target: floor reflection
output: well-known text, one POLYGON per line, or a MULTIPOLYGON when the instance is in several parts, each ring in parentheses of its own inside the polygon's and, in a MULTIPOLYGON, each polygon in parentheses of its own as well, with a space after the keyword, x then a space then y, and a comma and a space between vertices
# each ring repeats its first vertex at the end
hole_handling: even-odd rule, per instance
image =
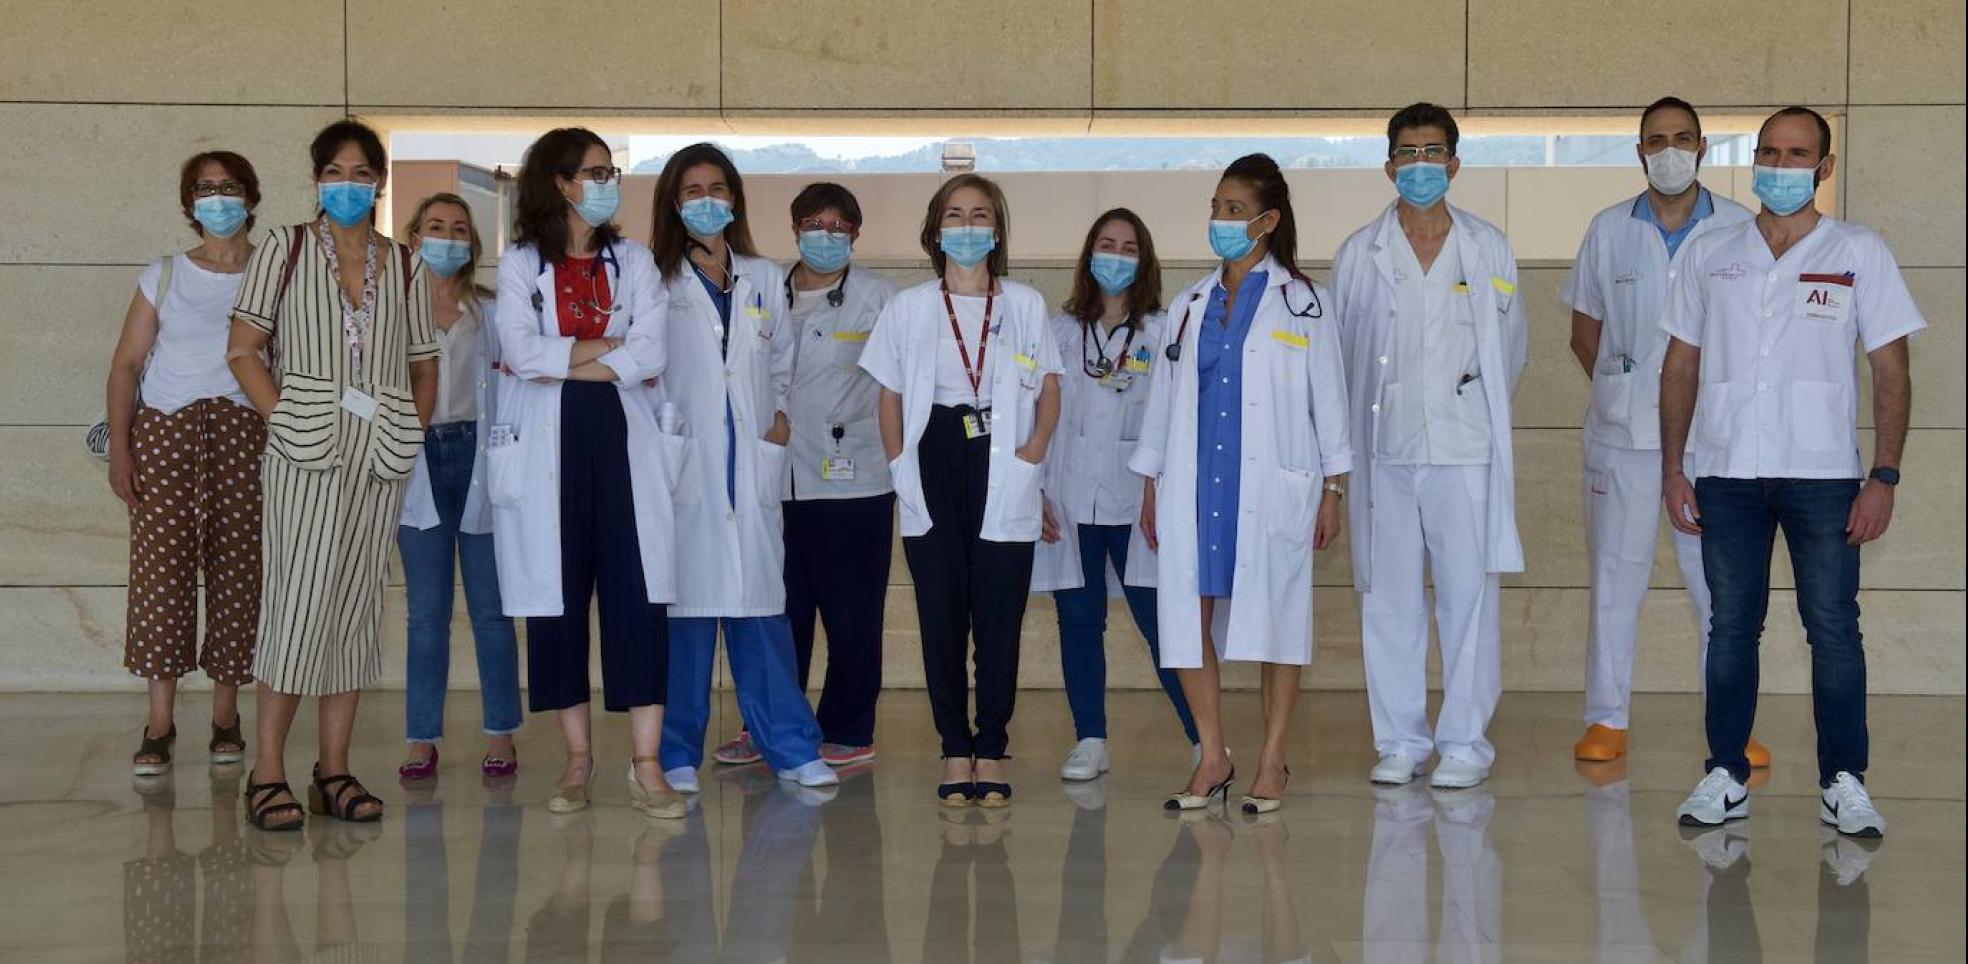
POLYGON ((1453 791, 1434 791, 1412 784, 1394 788, 1377 788, 1362 926, 1365 959, 1372 962, 1501 961, 1497 943, 1501 936, 1501 861, 1487 833, 1496 803, 1487 786, 1453 791), (1432 827, 1440 886, 1439 914, 1429 914, 1431 853, 1428 832, 1432 827))

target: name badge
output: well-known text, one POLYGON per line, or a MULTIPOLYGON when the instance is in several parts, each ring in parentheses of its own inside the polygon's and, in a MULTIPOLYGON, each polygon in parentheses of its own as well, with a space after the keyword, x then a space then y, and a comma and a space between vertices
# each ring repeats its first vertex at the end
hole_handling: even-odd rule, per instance
POLYGON ((1309 337, 1280 329, 1275 329, 1270 333, 1273 339, 1292 348, 1303 349, 1309 347, 1309 337))
POLYGON ((1801 317, 1822 324, 1841 325, 1849 319, 1850 307, 1854 289, 1852 276, 1846 275, 1801 274, 1796 293, 1797 301, 1796 310, 1801 317))
POLYGON ((511 424, 495 424, 489 427, 487 444, 489 448, 499 448, 516 443, 516 435, 511 424))
POLYGON ((855 477, 855 463, 852 458, 840 457, 822 459, 820 474, 823 480, 830 481, 853 481, 855 477))
POLYGON ((373 421, 378 409, 378 403, 375 398, 353 387, 345 387, 339 406, 364 421, 373 421))
POLYGON ((966 439, 971 440, 988 437, 992 432, 993 413, 989 409, 978 412, 967 413, 962 418, 966 439))
POLYGON ((1101 380, 1103 386, 1117 392, 1125 392, 1131 385, 1135 376, 1130 372, 1123 370, 1110 373, 1101 380))

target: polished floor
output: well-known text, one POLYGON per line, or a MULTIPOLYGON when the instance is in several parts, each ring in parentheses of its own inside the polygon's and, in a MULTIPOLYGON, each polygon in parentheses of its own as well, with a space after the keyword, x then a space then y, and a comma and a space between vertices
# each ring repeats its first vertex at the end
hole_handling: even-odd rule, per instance
MULTIPOLYGON (((0 961, 1047 961, 1960 961, 1964 945, 1964 701, 1958 698, 1874 698, 1872 785, 1891 828, 1881 845, 1829 836, 1817 823, 1808 699, 1767 697, 1757 733, 1777 754, 1747 822, 1700 835, 1680 832, 1671 811, 1699 774, 1698 702, 1690 696, 1641 697, 1630 761, 1602 768, 1574 766, 1577 695, 1508 693, 1494 729, 1499 762, 1491 783, 1473 791, 1375 790, 1363 778, 1371 760, 1361 694, 1312 694, 1301 705, 1291 799, 1275 820, 1216 814, 1178 821, 1159 811, 1160 797, 1185 777, 1188 753, 1158 694, 1128 693, 1110 701, 1115 771, 1091 784, 1064 787, 1055 776, 1071 730, 1059 693, 1026 694, 1013 732, 1017 802, 1008 812, 942 812, 930 801, 938 767, 922 693, 897 692, 884 701, 879 762, 847 773, 838 792, 795 791, 756 768, 709 774, 693 813, 682 823, 648 823, 624 806, 625 730, 610 718, 598 738, 606 757, 593 810, 565 818, 542 806, 558 767, 553 728, 535 720, 521 736, 521 774, 490 786, 477 775, 473 696, 453 699, 449 752, 438 780, 417 788, 394 782, 401 697, 376 694, 365 703, 355 767, 391 807, 380 827, 314 821, 304 834, 263 835, 240 824, 242 768, 208 769, 202 745, 203 699, 187 698, 176 773, 142 782, 127 773, 142 704, 138 696, 0 696, 0 961)), ((1232 746, 1255 753, 1256 697, 1230 698, 1232 746)), ((736 716, 727 701, 715 722, 728 735, 736 716)), ((313 755, 301 749, 289 766, 304 773, 313 755)))

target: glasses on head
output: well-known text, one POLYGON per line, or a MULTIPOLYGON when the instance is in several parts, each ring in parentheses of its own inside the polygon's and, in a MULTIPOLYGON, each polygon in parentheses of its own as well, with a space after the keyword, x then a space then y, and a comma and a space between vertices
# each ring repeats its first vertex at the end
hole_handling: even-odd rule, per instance
POLYGON ((1416 147, 1411 145, 1398 147, 1389 153, 1394 161, 1411 161, 1419 159, 1434 162, 1442 161, 1450 156, 1452 150, 1445 144, 1429 144, 1416 147))
POLYGON ((571 179, 578 181, 585 181, 602 184, 610 183, 620 178, 623 172, 619 167, 605 166, 597 166, 577 170, 571 179))
POLYGON ((829 220, 816 217, 808 217, 799 221, 797 227, 800 232, 821 231, 836 234, 851 234, 857 228, 854 224, 843 219, 835 219, 829 220))
POLYGON ((195 198, 202 198, 220 195, 231 197, 239 197, 244 195, 246 187, 238 182, 229 180, 224 182, 198 181, 193 188, 193 193, 195 198))

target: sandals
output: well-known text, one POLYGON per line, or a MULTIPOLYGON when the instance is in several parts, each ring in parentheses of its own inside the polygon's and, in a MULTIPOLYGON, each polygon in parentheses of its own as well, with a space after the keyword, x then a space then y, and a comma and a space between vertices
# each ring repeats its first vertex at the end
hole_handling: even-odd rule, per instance
POLYGON ((148 735, 147 723, 140 731, 140 745, 132 760, 132 773, 137 776, 155 776, 167 773, 172 769, 172 752, 176 737, 175 724, 164 736, 153 738, 148 735))
POLYGON ((373 823, 381 820, 383 801, 366 791, 365 787, 351 774, 345 773, 323 777, 316 763, 309 792, 309 809, 313 814, 329 816, 342 821, 356 823, 373 823), (356 812, 365 804, 372 804, 377 808, 363 815, 356 812))
POLYGON ((594 779, 595 767, 591 752, 568 753, 569 759, 584 758, 589 760, 587 776, 581 785, 559 785, 547 801, 546 807, 549 812, 555 814, 570 814, 584 810, 589 806, 590 800, 589 792, 594 779))
POLYGON ((208 745, 210 763, 217 765, 237 763, 243 760, 246 744, 242 730, 242 719, 237 713, 231 726, 221 727, 214 722, 212 726, 212 735, 208 745))
POLYGON ((633 756, 627 775, 630 797, 634 809, 651 818, 667 820, 679 820, 685 817, 688 811, 688 802, 683 796, 670 789, 653 792, 644 787, 636 776, 635 765, 642 763, 658 763, 658 756, 633 756))
POLYGON ((305 820, 305 811, 295 799, 287 782, 257 783, 250 773, 247 778, 247 787, 243 798, 246 805, 248 822, 258 830, 273 832, 300 831, 305 820), (271 818, 292 812, 298 819, 285 823, 274 823, 271 818), (273 802, 283 794, 289 798, 287 802, 273 802))

